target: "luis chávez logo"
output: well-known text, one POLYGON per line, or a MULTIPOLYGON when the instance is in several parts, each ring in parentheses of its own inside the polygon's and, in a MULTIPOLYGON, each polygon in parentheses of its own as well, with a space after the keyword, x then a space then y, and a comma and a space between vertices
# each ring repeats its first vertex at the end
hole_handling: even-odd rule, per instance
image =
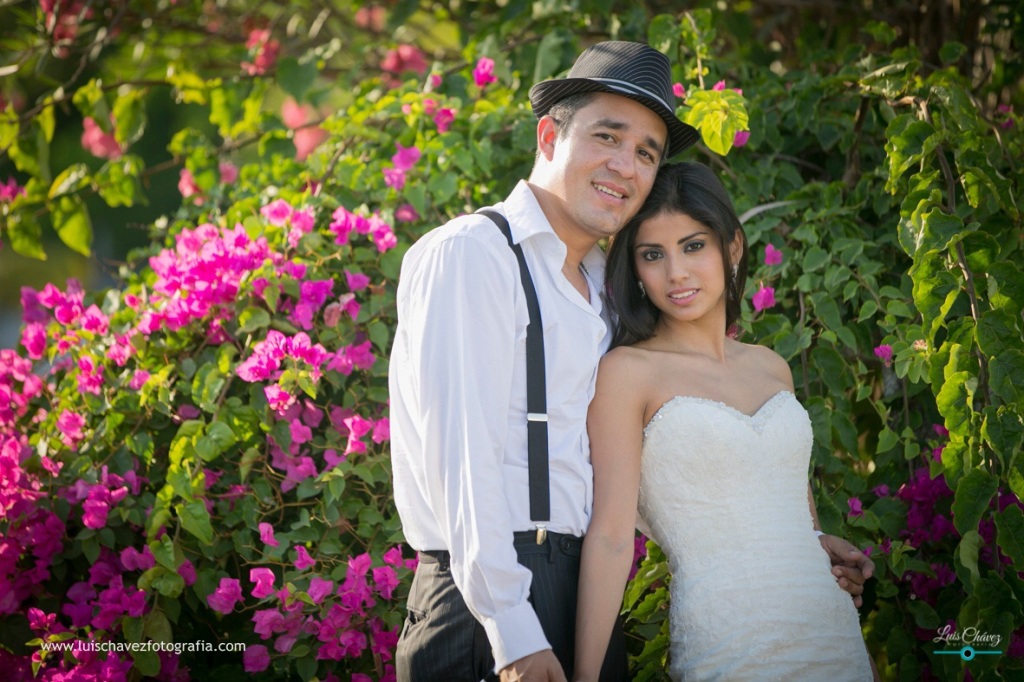
POLYGON ((1003 653, 999 648, 1002 639, 1001 635, 984 632, 973 626, 965 628, 961 631, 957 631, 953 625, 948 624, 937 632, 937 636, 932 639, 934 643, 960 644, 960 649, 938 650, 932 652, 935 654, 958 655, 965 661, 969 661, 979 655, 990 655, 1003 653))

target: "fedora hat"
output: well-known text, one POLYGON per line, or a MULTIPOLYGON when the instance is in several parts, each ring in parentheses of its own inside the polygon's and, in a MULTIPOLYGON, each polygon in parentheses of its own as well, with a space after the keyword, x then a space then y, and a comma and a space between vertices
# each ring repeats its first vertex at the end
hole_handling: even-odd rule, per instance
POLYGON ((646 44, 623 41, 605 41, 587 48, 578 58, 565 78, 548 80, 535 84, 529 93, 534 114, 538 118, 544 117, 554 104, 572 95, 591 92, 604 92, 624 96, 643 104, 662 118, 668 129, 668 147, 664 156, 677 154, 696 142, 699 137, 698 131, 678 118, 675 111, 669 60, 666 56, 646 44))

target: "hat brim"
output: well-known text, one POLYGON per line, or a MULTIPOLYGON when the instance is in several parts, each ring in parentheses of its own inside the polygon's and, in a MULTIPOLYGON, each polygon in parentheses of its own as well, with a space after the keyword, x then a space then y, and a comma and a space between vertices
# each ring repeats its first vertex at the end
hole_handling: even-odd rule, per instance
POLYGON ((538 119, 546 115, 552 106, 563 99, 578 94, 596 92, 603 92, 623 96, 634 100, 649 108, 664 121, 668 129, 668 147, 666 158, 676 155, 694 144, 699 138, 699 132, 693 127, 683 122, 670 110, 661 101, 627 89, 615 87, 602 82, 586 78, 566 78, 539 82, 532 87, 529 94, 534 114, 538 119))

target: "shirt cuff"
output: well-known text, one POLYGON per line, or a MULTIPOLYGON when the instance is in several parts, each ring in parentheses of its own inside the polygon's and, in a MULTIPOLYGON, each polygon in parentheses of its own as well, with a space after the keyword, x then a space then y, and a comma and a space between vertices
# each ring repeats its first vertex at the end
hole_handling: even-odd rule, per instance
POLYGON ((497 672, 517 660, 533 653, 552 648, 545 636, 538 618, 531 604, 526 602, 506 610, 492 618, 483 620, 482 624, 491 645, 495 662, 495 671, 497 672))

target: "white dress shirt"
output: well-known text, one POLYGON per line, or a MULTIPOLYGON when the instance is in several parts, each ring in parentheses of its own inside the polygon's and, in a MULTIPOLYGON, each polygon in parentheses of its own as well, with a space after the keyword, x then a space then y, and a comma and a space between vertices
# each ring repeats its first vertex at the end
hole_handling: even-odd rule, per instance
MULTIPOLYGON (((499 228, 485 216, 473 214, 458 218, 422 237, 404 257, 397 294, 398 324, 389 370, 391 435, 395 499, 407 541, 417 550, 449 550, 453 580, 489 637, 498 670, 521 657, 550 647, 528 598, 532 573, 517 562, 512 532, 533 530, 529 512, 525 342, 528 313, 516 258, 499 228)), ((594 392, 598 362, 610 343, 609 325, 600 292, 604 279, 604 254, 596 245, 583 260, 591 294, 589 303, 561 273, 567 250, 547 220, 527 182, 520 182, 505 201, 492 208, 508 217, 514 241, 521 244, 536 288, 544 327, 548 418, 551 515, 548 530, 580 536, 586 531, 591 516, 593 487, 585 414, 594 392)))

